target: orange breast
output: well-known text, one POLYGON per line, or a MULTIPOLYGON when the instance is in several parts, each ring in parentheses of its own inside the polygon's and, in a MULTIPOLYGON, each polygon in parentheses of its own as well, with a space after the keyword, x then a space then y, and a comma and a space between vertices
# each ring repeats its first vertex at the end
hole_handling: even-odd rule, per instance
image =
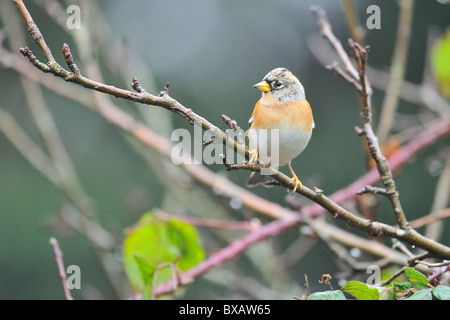
POLYGON ((270 163, 276 166, 281 165, 285 165, 300 154, 307 146, 311 137, 313 125, 313 118, 311 109, 307 101, 295 102, 282 104, 278 101, 268 101, 267 96, 263 104, 260 99, 256 105, 253 114, 253 122, 250 128, 248 137, 249 141, 249 147, 258 149, 259 157, 266 163, 270 163), (259 135, 261 129, 271 130, 277 129, 274 137, 271 132, 267 137, 259 135))
POLYGON ((292 102, 284 104, 278 103, 271 106, 267 106, 258 101, 253 112, 253 123, 251 127, 253 129, 267 129, 280 128, 292 129, 307 132, 311 132, 313 125, 313 117, 311 108, 308 102, 306 100, 298 102, 292 102))

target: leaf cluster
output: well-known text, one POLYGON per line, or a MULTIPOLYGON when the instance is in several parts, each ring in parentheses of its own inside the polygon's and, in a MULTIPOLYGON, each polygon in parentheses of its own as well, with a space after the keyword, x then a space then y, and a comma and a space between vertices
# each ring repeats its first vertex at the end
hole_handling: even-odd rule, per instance
POLYGON ((358 300, 450 300, 450 287, 442 285, 435 286, 431 285, 425 275, 413 268, 409 267, 403 267, 404 271, 409 281, 400 283, 394 282, 388 286, 376 286, 357 281, 349 281, 339 290, 319 292, 314 293, 308 296, 307 300, 348 300, 344 294, 345 292, 358 300))

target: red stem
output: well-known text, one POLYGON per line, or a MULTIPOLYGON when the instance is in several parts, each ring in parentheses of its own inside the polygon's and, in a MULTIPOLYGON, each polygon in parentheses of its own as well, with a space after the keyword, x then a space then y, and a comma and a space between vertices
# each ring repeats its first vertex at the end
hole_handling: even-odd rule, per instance
MULTIPOLYGON (((250 233, 214 254, 210 255, 208 259, 186 272, 179 274, 183 284, 205 273, 211 269, 219 266, 223 263, 234 258, 253 244, 278 234, 290 228, 296 227, 303 219, 301 215, 295 214, 291 214, 267 224, 257 230, 250 233)), ((415 155, 426 147, 431 145, 440 139, 450 134, 450 123, 446 121, 442 122, 426 130, 415 139, 404 146, 396 153, 388 159, 392 172, 396 171, 405 163, 415 155)), ((374 184, 380 180, 379 174, 376 168, 370 171, 356 181, 345 188, 338 191, 331 195, 330 199, 339 204, 357 196, 357 192, 367 185, 374 184)), ((313 204, 302 209, 302 213, 310 217, 317 216, 324 213, 326 210, 317 204, 313 204)), ((154 292, 156 297, 173 291, 173 283, 170 281, 156 288, 154 292)))

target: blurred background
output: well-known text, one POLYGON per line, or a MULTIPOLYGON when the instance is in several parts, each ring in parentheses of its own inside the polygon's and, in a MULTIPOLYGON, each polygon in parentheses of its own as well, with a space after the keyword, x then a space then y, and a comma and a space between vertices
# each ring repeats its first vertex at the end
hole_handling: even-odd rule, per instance
MULTIPOLYGON (((256 215, 196 184, 156 152, 142 150, 131 139, 86 106, 96 98, 88 92, 82 97, 76 87, 59 79, 58 91, 35 85, 19 76, 19 47, 29 46, 41 61, 45 59, 27 32, 26 24, 12 1, 0 1, 0 103, 2 122, 0 137, 0 299, 62 299, 63 295, 49 239, 56 236, 60 244, 66 265, 76 264, 82 269, 82 290, 72 290, 73 297, 81 299, 113 299, 126 297, 129 293, 120 262, 120 252, 125 228, 135 223, 144 212, 157 208, 178 215, 244 220, 256 215), (83 198, 103 229, 112 237, 110 272, 118 276, 115 284, 108 280, 95 251, 70 218, 73 209, 67 203, 67 195, 33 166, 14 145, 6 132, 18 135, 7 123, 16 123, 41 150, 46 150, 48 143, 39 126, 51 137, 56 137, 41 110, 47 110, 57 129, 59 142, 63 144, 82 190, 89 200, 83 198)), ((169 82, 171 96, 222 129, 227 129, 220 116, 225 113, 244 128, 260 95, 252 86, 274 67, 286 67, 296 74, 305 87, 307 98, 313 109, 316 127, 306 152, 293 161, 293 167, 305 185, 318 187, 330 194, 348 185, 366 172, 365 156, 360 137, 355 134, 354 127, 360 125, 359 100, 353 88, 326 68, 315 56, 320 54, 330 63, 335 60, 326 42, 320 35, 316 20, 310 10, 310 5, 318 5, 326 10, 335 33, 345 46, 350 35, 344 1, 303 1, 139 0, 37 1, 25 2, 58 62, 65 66, 61 51, 62 43, 68 43, 82 74, 128 90, 134 75, 148 92, 157 94, 169 82), (81 7, 81 28, 72 30, 66 28, 66 9, 71 3, 81 7)), ((257 244, 235 259, 201 277, 184 290, 182 297, 192 299, 289 299, 304 293, 304 273, 310 278, 310 290, 328 290, 317 282, 323 273, 335 274, 341 270, 323 243, 293 230, 270 240, 257 244)), ((448 137, 430 147, 406 164, 396 180, 405 212, 411 220, 431 212, 438 182, 448 154, 448 137)), ((411 84, 419 85, 433 77, 430 70, 430 40, 441 36, 450 22, 450 6, 443 1, 415 1, 405 78, 411 84)), ((389 72, 395 41, 399 10, 398 1, 361 1, 355 1, 356 14, 361 24, 364 43, 371 46, 369 64, 379 72, 389 72), (366 27, 367 7, 374 4, 380 7, 381 28, 370 30, 366 27)), ((194 129, 184 119, 160 108, 111 99, 113 103, 145 122, 157 133, 168 138, 175 128, 194 129)), ((400 99, 393 133, 426 121, 432 112, 422 105, 400 99)), ((199 228, 206 252, 213 253, 246 233, 237 231, 211 232, 204 228, 199 228)), ((257 187, 252 192, 287 207, 286 189, 257 187)), ((210 169, 226 176, 242 187, 250 174, 246 171, 226 172, 223 165, 210 165, 210 169)), ((385 94, 380 86, 374 88, 373 99, 374 113, 377 120, 385 94)), ((381 201, 379 220, 388 223, 396 222, 386 201, 381 201)), ((450 245, 448 222, 440 242, 450 245)), ((300 206, 310 203, 306 198, 294 196, 300 206)), ((34 70, 39 78, 55 78, 34 70)), ((40 157, 29 149, 31 160, 40 157)))

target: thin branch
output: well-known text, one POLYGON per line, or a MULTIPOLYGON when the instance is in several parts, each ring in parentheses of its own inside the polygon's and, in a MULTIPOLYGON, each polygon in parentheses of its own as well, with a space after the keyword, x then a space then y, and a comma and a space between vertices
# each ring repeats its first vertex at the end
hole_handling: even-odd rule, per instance
POLYGON ((152 290, 151 299, 155 301, 156 296, 154 288, 156 288, 156 285, 158 281, 158 276, 161 270, 165 268, 169 268, 171 271, 171 283, 172 285, 171 292, 175 292, 177 289, 179 285, 179 272, 176 267, 175 265, 176 261, 172 261, 174 262, 168 262, 162 263, 156 266, 156 269, 153 276, 152 283, 152 290))
POLYGON ((310 295, 309 290, 309 283, 307 274, 304 274, 305 280, 306 297, 308 297, 310 295))
POLYGON ((345 81, 349 83, 353 86, 354 86, 357 91, 361 91, 362 89, 360 83, 356 79, 352 77, 348 74, 343 71, 340 67, 338 63, 338 62, 335 61, 331 64, 326 66, 327 70, 329 70, 337 74, 342 77, 345 81))
POLYGON ((212 219, 198 218, 194 217, 182 216, 176 216, 169 214, 165 212, 160 209, 153 209, 154 216, 164 220, 169 220, 175 218, 188 223, 195 226, 200 227, 219 229, 237 230, 253 232, 261 227, 261 221, 258 219, 253 219, 250 221, 233 221, 212 219))
POLYGON ((410 221, 410 223, 411 227, 416 229, 419 228, 435 223, 442 220, 450 218, 450 208, 446 208, 448 209, 444 209, 434 212, 433 212, 423 217, 410 221))
POLYGON ((240 128, 237 124, 237 122, 226 115, 224 114, 221 115, 223 121, 226 123, 229 128, 235 130, 239 130, 240 128))
POLYGON ((388 137, 391 129, 393 126, 398 103, 399 96, 406 68, 409 42, 411 36, 413 15, 414 11, 414 0, 401 0, 399 3, 400 11, 395 44, 394 52, 390 68, 390 76, 385 98, 381 110, 381 114, 379 124, 377 130, 377 134, 381 142, 384 143, 388 137))
POLYGON ((388 285, 391 282, 396 278, 403 274, 405 272, 404 268, 400 268, 402 269, 399 269, 393 274, 391 276, 384 280, 379 283, 379 286, 384 286, 388 285))
POLYGON ((362 44, 364 41, 365 31, 363 27, 361 27, 358 17, 357 11, 355 7, 355 4, 353 0, 343 0, 343 4, 345 11, 348 28, 352 39, 353 39, 357 42, 362 44))
POLYGON ((321 35, 328 40, 333 47, 343 63, 348 73, 355 79, 359 79, 358 72, 352 63, 348 55, 343 47, 341 43, 336 37, 332 31, 332 27, 328 20, 327 14, 322 8, 315 6, 311 6, 310 9, 317 19, 317 22, 320 28, 321 35))
MULTIPOLYGON (((372 123, 372 110, 370 97, 372 92, 366 73, 366 69, 369 47, 363 47, 357 43, 350 39, 349 45, 357 64, 357 75, 353 75, 353 69, 349 66, 347 69, 354 79, 358 79, 361 87, 358 91, 361 97, 361 116, 366 140, 371 156, 375 161, 382 181, 385 187, 393 208, 397 220, 401 229, 409 229, 407 220, 399 199, 392 173, 388 163, 382 153, 379 144, 378 139, 373 130, 372 123)), ((347 66, 350 60, 346 52, 343 50, 339 40, 334 36, 327 18, 326 14, 323 9, 314 7, 310 10, 316 15, 322 34, 333 46, 344 64, 347 66)), ((353 80, 348 83, 352 84, 353 80)))
MULTIPOLYGON (((427 128, 407 144, 402 146, 400 150, 388 158, 387 160, 393 172, 395 172, 422 150, 440 140, 450 135, 450 123, 444 120, 439 120, 435 126, 427 128)), ((358 179, 349 185, 337 191, 329 196, 332 201, 341 204, 355 197, 359 191, 369 185, 375 184, 380 181, 380 176, 377 169, 374 168, 358 179)), ((311 205, 303 208, 303 212, 309 216, 316 216, 321 215, 324 211, 324 209, 316 204, 311 205)))
POLYGON ((41 49, 44 54, 47 61, 49 65, 49 69, 51 69, 53 65, 57 64, 52 54, 50 49, 47 45, 37 25, 32 18, 29 12, 24 4, 22 0, 14 0, 24 19, 28 27, 28 30, 32 38, 38 45, 41 49))
POLYGON ((51 163, 50 159, 44 151, 33 141, 29 137, 16 121, 12 115, 0 106, 0 131, 6 136, 9 141, 22 155, 35 168, 55 185, 58 185, 58 178, 51 163))
POLYGON ((383 195, 388 196, 386 189, 382 188, 374 187, 370 185, 366 186, 365 187, 356 193, 359 195, 361 195, 366 193, 379 194, 383 195))
MULTIPOLYGON (((55 172, 52 162, 45 152, 38 146, 36 145, 15 120, 10 113, 6 111, 0 105, 0 130, 8 140, 22 155, 26 160, 48 180, 57 187, 61 187, 58 176, 55 172)), ((97 223, 90 218, 79 212, 80 208, 77 208, 72 205, 68 205, 65 209, 62 210, 65 221, 70 224, 73 228, 86 236, 91 242, 95 246, 106 250, 110 249, 114 242, 112 235, 104 229, 97 223), (65 213, 70 207, 70 213, 64 214, 65 213)))
POLYGON ((442 266, 446 266, 450 265, 450 261, 445 261, 438 263, 430 263, 425 261, 417 260, 415 262, 419 264, 422 264, 431 268, 442 267, 442 266))
POLYGON ((379 144, 378 139, 373 130, 372 123, 372 115, 371 98, 372 90, 366 74, 367 59, 369 47, 363 47, 357 43, 350 39, 349 44, 357 63, 357 75, 354 74, 353 65, 349 64, 350 59, 346 52, 343 50, 339 40, 334 35, 324 10, 316 7, 312 7, 312 12, 316 15, 322 35, 332 44, 347 69, 351 76, 346 76, 336 68, 331 68, 332 71, 338 72, 344 79, 355 87, 361 96, 361 116, 363 123, 363 131, 365 135, 370 154, 377 166, 380 176, 390 200, 397 220, 402 229, 409 229, 407 220, 399 199, 392 173, 388 163, 382 153, 379 144), (360 88, 354 85, 355 80, 359 80, 360 88))
MULTIPOLYGON (((431 283, 436 280, 447 272, 450 271, 450 261, 444 261, 440 263, 432 264, 431 265, 428 263, 420 261, 417 261, 417 263, 422 264, 428 265, 429 267, 435 267, 439 268, 439 269, 431 274, 427 279, 430 283, 431 283)), ((447 277, 440 280, 438 284, 439 285, 445 285, 446 282, 450 280, 450 275, 447 276, 447 277)))
POLYGON ((65 270, 63 259, 63 254, 56 239, 52 237, 51 239, 50 237, 50 243, 53 249, 54 256, 58 270, 58 271, 61 281, 64 293, 66 300, 73 300, 73 298, 67 285, 66 271, 65 270))
MULTIPOLYGON (((139 93, 141 93, 146 92, 146 91, 140 84, 137 78, 138 77, 133 76, 132 81, 131 87, 136 91, 139 93)), ((165 87, 166 89, 167 87, 167 91, 166 91, 168 94, 168 90, 169 86, 167 83, 165 87)))
POLYGON ((391 248, 384 245, 378 241, 366 239, 360 237, 352 233, 347 232, 336 226, 332 225, 321 219, 310 219, 309 223, 313 226, 314 230, 320 230, 321 233, 327 235, 329 241, 335 241, 344 246, 351 248, 356 248, 374 257, 380 258, 384 261, 383 264, 394 264, 402 266, 408 264, 408 256, 391 248))
MULTIPOLYGON (((407 266, 416 268, 418 270, 423 271, 420 265, 417 265, 417 261, 423 259, 428 258, 429 254, 427 252, 416 255, 412 254, 404 245, 404 244, 398 241, 394 241, 394 246, 396 247, 407 254, 408 258, 407 262, 405 265, 407 266)), ((396 278, 401 275, 405 272, 405 269, 402 267, 389 277, 379 283, 380 286, 384 286, 388 284, 394 280, 396 278)))
MULTIPOLYGON (((448 206, 450 202, 450 150, 447 150, 447 158, 444 164, 444 167, 442 172, 437 183, 436 188, 431 210, 431 215, 439 216, 442 210, 448 206)), ((444 227, 442 220, 439 219, 434 222, 428 225, 425 232, 426 236, 436 241, 441 237, 444 227)))
POLYGON ((403 243, 399 241, 394 239, 392 242, 393 243, 392 248, 393 248, 400 251, 405 254, 410 258, 414 256, 414 255, 403 243))
MULTIPOLYGON (((422 106, 437 114, 448 118, 450 113, 450 103, 443 98, 436 90, 436 88, 425 82, 420 84, 416 84, 403 79, 399 95, 402 100, 418 105, 422 106)), ((315 58, 323 65, 327 66, 338 57, 337 55, 329 45, 324 43, 320 37, 316 36, 313 36, 308 39, 308 45, 315 58)), ((380 90, 387 91, 390 80, 390 73, 380 69, 377 69, 368 65, 367 70, 368 77, 373 87, 380 90)))
POLYGON ((222 154, 221 156, 223 160, 223 163, 227 171, 242 170, 247 170, 256 172, 260 172, 262 168, 268 168, 268 166, 260 164, 250 163, 249 162, 242 164, 230 164, 226 156, 222 154))

